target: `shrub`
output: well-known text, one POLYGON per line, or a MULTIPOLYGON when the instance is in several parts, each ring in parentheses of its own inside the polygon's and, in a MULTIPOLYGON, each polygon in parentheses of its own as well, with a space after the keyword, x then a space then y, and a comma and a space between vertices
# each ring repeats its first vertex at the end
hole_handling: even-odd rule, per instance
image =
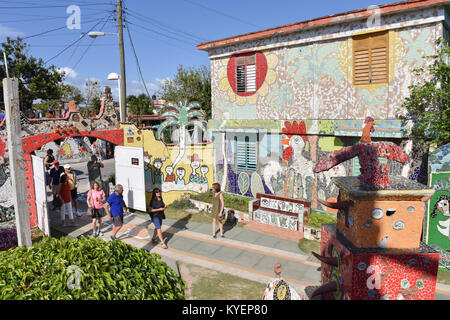
POLYGON ((18 243, 17 234, 17 232, 15 228, 2 228, 4 229, 0 229, 0 251, 4 251, 13 248, 17 247, 18 243))
POLYGON ((337 222, 337 218, 336 217, 318 213, 316 212, 312 212, 307 222, 307 225, 312 227, 320 229, 323 223, 335 223, 337 222))
POLYGON ((171 300, 184 299, 184 283, 173 270, 162 261, 160 256, 142 249, 135 248, 121 241, 106 242, 99 238, 85 237, 78 239, 63 238, 59 239, 46 237, 40 245, 31 248, 21 247, 11 250, 0 252, 0 299, 9 299, 13 300, 22 299, 43 300, 66 299, 71 300, 80 299, 161 300, 171 300), (72 280, 77 273, 80 274, 79 282, 72 280), (82 273, 70 271, 76 268, 82 273), (76 287, 70 284, 80 284, 76 287))
POLYGON ((115 173, 111 174, 108 178, 108 182, 113 183, 111 184, 115 185, 115 173))
MULTIPOLYGON (((249 202, 251 199, 247 197, 236 195, 234 195, 223 193, 224 197, 224 203, 226 208, 234 209, 240 211, 244 212, 248 212, 248 206, 249 202)), ((212 191, 209 191, 205 193, 194 194, 190 196, 191 199, 208 203, 212 203, 212 198, 213 194, 212 191)))
POLYGON ((188 199, 182 198, 184 199, 175 200, 171 205, 170 203, 170 207, 177 209, 194 209, 195 207, 195 205, 188 199))

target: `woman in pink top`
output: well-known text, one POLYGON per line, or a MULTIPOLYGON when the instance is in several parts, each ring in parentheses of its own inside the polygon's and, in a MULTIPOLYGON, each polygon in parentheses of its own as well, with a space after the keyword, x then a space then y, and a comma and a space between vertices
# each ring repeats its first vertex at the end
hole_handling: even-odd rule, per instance
POLYGON ((98 181, 94 181, 91 186, 91 190, 88 192, 87 199, 87 204, 89 208, 91 208, 92 212, 93 226, 93 230, 92 237, 99 236, 103 236, 103 233, 101 232, 102 224, 102 219, 105 215, 104 211, 103 204, 106 200, 104 191, 100 189, 100 185, 98 181), (98 221, 98 230, 96 230, 97 219, 98 221))

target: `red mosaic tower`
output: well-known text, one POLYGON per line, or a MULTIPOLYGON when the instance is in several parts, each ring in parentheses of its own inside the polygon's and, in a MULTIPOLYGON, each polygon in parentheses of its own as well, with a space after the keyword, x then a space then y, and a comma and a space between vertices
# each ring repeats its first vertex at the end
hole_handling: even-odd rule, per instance
MULTIPOLYGON (((389 177, 387 167, 379 164, 377 157, 384 157, 404 162, 409 159, 399 147, 392 143, 380 142, 374 143, 367 138, 368 129, 364 138, 356 146, 348 147, 320 159, 315 168, 316 172, 327 170, 336 165, 355 156, 359 156, 362 167, 361 177, 344 177, 334 178, 333 182, 340 188, 337 204, 321 201, 324 205, 338 210, 337 224, 323 224, 322 229, 321 252, 314 255, 322 262, 321 275, 322 287, 309 287, 305 290, 310 300, 315 298, 343 300, 430 300, 434 299, 439 259, 439 253, 421 241, 425 205, 435 190, 428 190, 425 185, 400 177, 389 177)), ((372 128, 374 124, 370 123, 364 128, 372 128)))

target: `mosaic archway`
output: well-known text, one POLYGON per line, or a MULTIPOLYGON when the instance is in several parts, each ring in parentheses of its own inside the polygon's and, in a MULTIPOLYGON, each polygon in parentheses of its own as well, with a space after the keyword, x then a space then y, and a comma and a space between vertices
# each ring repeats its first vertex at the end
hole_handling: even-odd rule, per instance
MULTIPOLYGON (((50 142, 71 137, 91 137, 103 140, 118 145, 123 145, 124 134, 121 128, 117 113, 113 106, 113 102, 109 88, 106 88, 103 98, 99 115, 92 117, 85 117, 77 109, 75 103, 69 103, 69 110, 64 118, 27 119, 24 115, 21 122, 22 128, 22 143, 24 166, 26 194, 28 209, 30 220, 30 226, 33 227, 37 225, 37 216, 31 155, 35 151, 50 142)), ((0 165, 6 167, 7 163, 8 152, 6 143, 7 141, 7 132, 4 123, 0 123, 0 155, 4 160, 0 165)), ((11 209, 2 207, 0 211, 11 209)), ((5 181, 7 186, 10 181, 5 181)))

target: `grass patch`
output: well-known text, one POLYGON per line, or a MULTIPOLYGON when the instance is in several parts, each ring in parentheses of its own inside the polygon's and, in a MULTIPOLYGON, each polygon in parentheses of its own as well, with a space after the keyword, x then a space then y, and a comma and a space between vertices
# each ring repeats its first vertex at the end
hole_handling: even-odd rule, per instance
POLYGON ((438 271, 437 278, 437 282, 445 284, 450 284, 450 271, 446 269, 441 269, 441 267, 438 271))
MULTIPOLYGON (((249 203, 252 199, 247 197, 223 193, 224 199, 224 203, 226 208, 233 209, 244 212, 249 212, 248 205, 249 207, 249 203)), ((191 199, 208 203, 212 203, 212 199, 213 195, 212 191, 205 192, 207 193, 191 194, 190 197, 191 199)))
POLYGON ((304 253, 311 254, 312 250, 313 251, 317 253, 320 253, 320 243, 319 241, 304 239, 302 239, 299 243, 298 245, 300 250, 304 252, 304 253))
POLYGON ((181 275, 186 284, 185 291, 187 300, 261 300, 267 284, 257 282, 232 275, 219 272, 215 270, 209 269, 194 265, 182 263, 178 262, 181 275))

